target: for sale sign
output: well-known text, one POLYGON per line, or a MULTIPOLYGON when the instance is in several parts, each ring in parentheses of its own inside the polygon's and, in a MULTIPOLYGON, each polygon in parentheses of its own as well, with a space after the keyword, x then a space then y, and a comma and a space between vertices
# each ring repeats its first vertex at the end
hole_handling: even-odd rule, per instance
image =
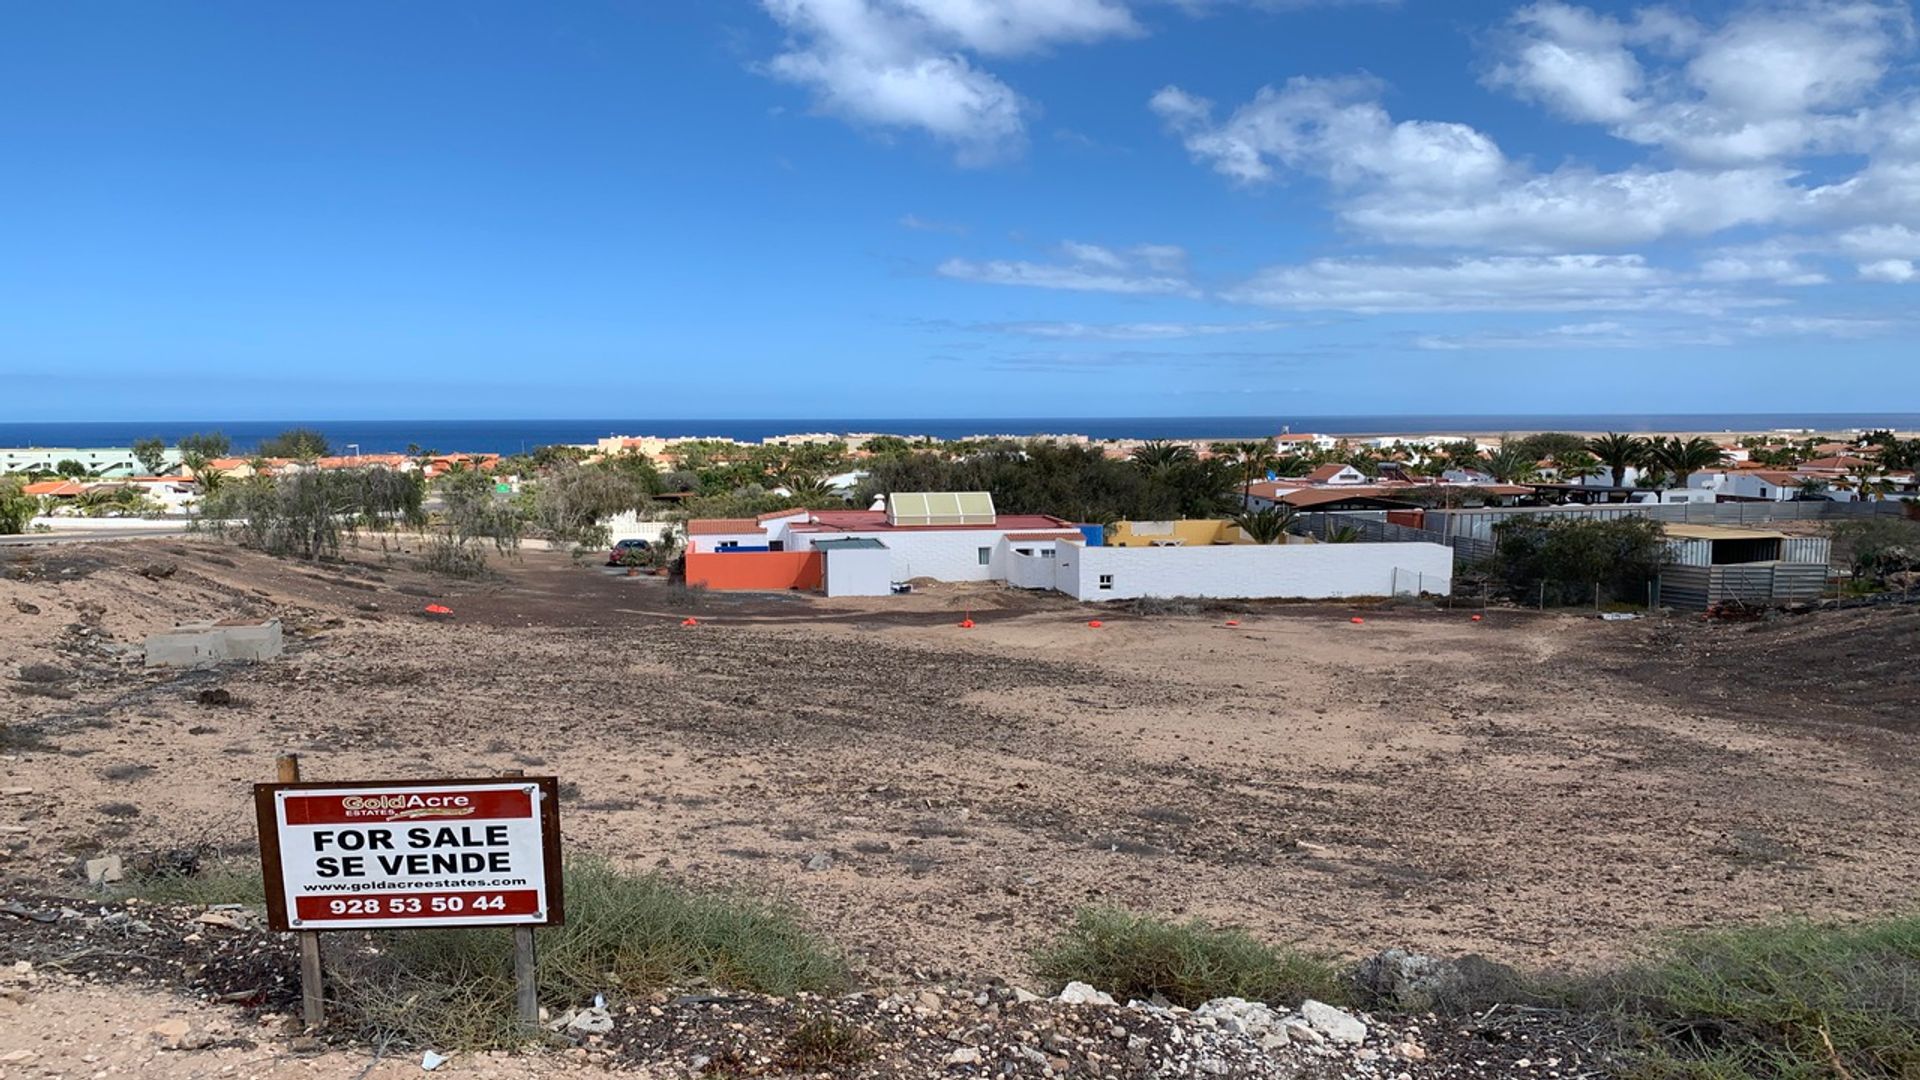
POLYGON ((556 779, 544 777, 468 780, 263 784, 254 788, 271 927, 281 930, 315 930, 557 924, 562 921, 556 779))

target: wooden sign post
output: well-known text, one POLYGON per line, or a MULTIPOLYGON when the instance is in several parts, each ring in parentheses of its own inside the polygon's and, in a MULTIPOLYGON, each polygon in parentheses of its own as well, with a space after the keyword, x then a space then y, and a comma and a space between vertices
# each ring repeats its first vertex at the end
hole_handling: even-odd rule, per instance
POLYGON ((516 1015, 525 1023, 538 1023, 538 1003, 533 928, 563 922, 557 778, 516 776, 408 781, 301 782, 296 756, 280 757, 277 783, 254 785, 270 928, 300 935, 303 1021, 312 1029, 324 1023, 324 988, 319 937, 321 931, 507 926, 513 929, 516 1015))

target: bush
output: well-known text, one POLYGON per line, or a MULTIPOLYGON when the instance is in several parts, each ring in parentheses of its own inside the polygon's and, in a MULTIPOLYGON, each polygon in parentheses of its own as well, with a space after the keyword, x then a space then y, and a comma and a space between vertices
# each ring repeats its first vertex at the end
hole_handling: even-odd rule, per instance
POLYGON ((1920 526, 1910 521, 1889 517, 1873 517, 1835 524, 1830 530, 1835 556, 1849 564, 1856 581, 1871 581, 1882 586, 1889 575, 1920 566, 1920 526))
POLYGON ((1667 549, 1662 525, 1649 517, 1634 515, 1586 521, 1563 515, 1523 515, 1495 526, 1496 554, 1493 570, 1516 598, 1530 602, 1538 597, 1551 604, 1592 603, 1596 585, 1607 598, 1630 601, 1644 598, 1645 584, 1657 575, 1667 549))
POLYGON ((20 534, 26 532, 31 520, 38 513, 39 503, 37 498, 25 494, 22 486, 15 479, 0 479, 0 534, 20 534))
POLYGON ((1073 928, 1034 956, 1036 973, 1055 982, 1083 981, 1120 999, 1150 999, 1157 993, 1176 1006, 1195 1007, 1215 998, 1231 996, 1291 1006, 1308 997, 1339 1004, 1348 998, 1350 984, 1327 959, 1267 946, 1239 930, 1216 928, 1198 919, 1178 924, 1117 909, 1082 910, 1073 928))
POLYGON ((1612 1053, 1615 1075, 1653 1080, 1810 1080, 1834 1076, 1850 1080, 1901 1080, 1920 1075, 1920 918, 1899 918, 1847 927, 1797 921, 1672 937, 1648 961, 1616 971, 1579 975, 1524 975, 1495 965, 1463 963, 1433 1004, 1445 1017, 1465 1021, 1500 1003, 1562 1012, 1562 1026, 1612 1053))
POLYGON ((1848 928, 1797 922, 1692 935, 1674 940, 1659 959, 1604 984, 1586 1007, 1604 1007, 1616 1015, 1638 1074, 1651 1077, 1759 1077, 1783 1080, 1836 1076, 1862 1080, 1920 1076, 1920 918, 1901 918, 1848 928))
MULTIPOLYGON (((614 997, 673 987, 708 986, 777 995, 841 989, 849 979, 841 956, 803 931, 787 912, 758 900, 732 895, 695 893, 655 875, 625 874, 598 860, 574 859, 565 868, 567 923, 538 932, 538 972, 542 1001, 554 1009, 581 1005, 599 993, 614 997)), ((510 930, 421 930, 374 935, 373 949, 356 951, 332 960, 342 1005, 368 1034, 393 1036, 442 1049, 512 1046, 525 1040, 514 1019, 510 930)))

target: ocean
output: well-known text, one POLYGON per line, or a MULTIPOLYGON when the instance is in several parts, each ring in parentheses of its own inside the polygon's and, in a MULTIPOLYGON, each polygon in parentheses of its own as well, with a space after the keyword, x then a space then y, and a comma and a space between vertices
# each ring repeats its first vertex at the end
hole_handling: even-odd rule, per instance
POLYGON ((1225 416, 1193 417, 876 418, 476 420, 346 420, 0 423, 0 447, 125 447, 136 439, 157 436, 171 443, 187 433, 222 431, 243 451, 290 426, 305 426, 322 431, 337 453, 401 452, 413 444, 430 451, 515 453, 554 443, 587 443, 609 435, 701 436, 756 441, 777 435, 813 432, 874 432, 948 439, 979 435, 1079 434, 1102 439, 1258 439, 1286 431, 1335 435, 1477 433, 1548 430, 1641 432, 1895 429, 1920 430, 1920 413, 1749 413, 1705 414, 1225 416))

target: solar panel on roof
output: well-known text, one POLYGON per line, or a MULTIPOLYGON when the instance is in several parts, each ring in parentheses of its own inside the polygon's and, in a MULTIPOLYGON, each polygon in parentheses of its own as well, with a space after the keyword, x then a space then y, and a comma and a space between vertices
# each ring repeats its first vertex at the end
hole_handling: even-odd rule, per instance
POLYGON ((997 519, 989 492, 906 492, 891 494, 888 499, 889 522, 895 526, 966 525, 993 525, 997 519))

